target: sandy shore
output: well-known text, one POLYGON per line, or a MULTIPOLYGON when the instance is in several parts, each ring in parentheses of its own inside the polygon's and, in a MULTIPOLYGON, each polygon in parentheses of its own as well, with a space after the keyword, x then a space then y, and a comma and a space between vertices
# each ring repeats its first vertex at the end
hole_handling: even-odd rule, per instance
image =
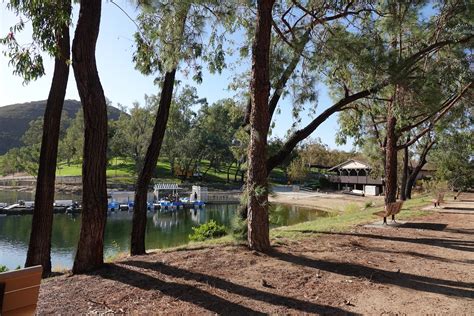
POLYGON ((334 193, 308 192, 302 191, 304 192, 277 192, 269 197, 270 202, 275 203, 290 204, 330 211, 344 211, 348 205, 352 204, 362 208, 368 203, 372 203, 376 205, 383 204, 383 197, 365 197, 334 193))

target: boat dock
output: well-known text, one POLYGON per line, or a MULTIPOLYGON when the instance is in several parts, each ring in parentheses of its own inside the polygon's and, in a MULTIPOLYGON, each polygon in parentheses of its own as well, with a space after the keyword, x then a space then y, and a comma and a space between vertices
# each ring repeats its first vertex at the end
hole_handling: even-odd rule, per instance
MULTIPOLYGON (((204 207, 205 203, 201 201, 179 201, 173 202, 162 200, 164 201, 152 202, 147 202, 147 210, 150 212, 158 211, 159 212, 170 212, 185 209, 199 209, 204 207)), ((2 203, 0 205, 0 216, 9 215, 29 215, 33 214, 34 208, 34 202, 30 201, 20 201, 17 203, 12 204, 2 203)), ((60 201, 55 201, 53 211, 54 214, 62 214, 66 213, 71 214, 76 214, 82 211, 81 205, 77 202, 73 201, 62 200, 60 201)), ((109 201, 107 206, 108 212, 127 211, 133 211, 134 203, 133 202, 125 202, 109 201)))
MULTIPOLYGON (((33 214, 34 208, 34 202, 30 201, 18 201, 18 203, 10 204, 4 203, 0 203, 0 215, 26 215, 33 214)), ((79 213, 81 210, 79 203, 71 200, 70 202, 64 201, 59 201, 61 202, 56 201, 53 205, 53 213, 57 214, 64 213, 79 213)))
MULTIPOLYGON (((240 199, 240 191, 212 192, 208 192, 207 187, 193 186, 191 192, 180 197, 178 191, 184 190, 175 183, 159 183, 154 185, 154 191, 150 192, 147 198, 147 211, 152 212, 156 211, 163 212, 170 212, 182 209, 198 209, 202 208, 207 204, 221 204, 238 203, 240 199)), ((108 212, 127 211, 132 211, 134 207, 134 191, 109 191, 107 207, 108 212)), ((9 204, 0 202, 0 215, 22 215, 33 214, 34 206, 34 201, 18 201, 17 203, 9 204)), ((54 213, 80 213, 82 210, 80 202, 69 200, 55 200, 54 205, 54 213)))

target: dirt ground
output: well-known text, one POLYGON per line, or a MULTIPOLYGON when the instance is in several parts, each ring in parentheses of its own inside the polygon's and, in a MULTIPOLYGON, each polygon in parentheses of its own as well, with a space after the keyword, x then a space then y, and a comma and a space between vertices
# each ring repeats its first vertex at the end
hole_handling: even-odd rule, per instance
POLYGON ((474 201, 459 203, 447 212, 436 212, 422 218, 411 220, 397 227, 360 226, 343 233, 308 234, 307 238, 297 241, 290 241, 274 247, 271 253, 263 254, 250 251, 242 246, 222 246, 192 250, 153 253, 145 256, 124 259, 88 275, 55 277, 44 281, 41 287, 38 309, 39 314, 105 313, 220 314, 353 314, 381 315, 418 314, 474 315, 474 201))

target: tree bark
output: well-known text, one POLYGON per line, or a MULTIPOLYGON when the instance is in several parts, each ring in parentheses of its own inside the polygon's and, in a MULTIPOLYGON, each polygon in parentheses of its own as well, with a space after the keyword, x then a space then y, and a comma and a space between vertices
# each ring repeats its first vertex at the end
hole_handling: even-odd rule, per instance
POLYGON ((82 222, 77 251, 73 267, 73 273, 83 273, 97 268, 103 264, 103 247, 107 208, 106 166, 107 160, 107 116, 106 101, 97 70, 95 54, 97 38, 99 33, 101 12, 101 0, 81 0, 79 16, 72 46, 73 66, 77 86, 84 112, 84 138, 82 176, 83 183, 82 212, 82 222))
POLYGON ((386 130, 387 136, 387 140, 385 148, 385 157, 386 155, 385 164, 385 204, 392 203, 396 201, 397 186, 397 151, 396 147, 397 143, 397 139, 395 130, 396 126, 396 118, 392 115, 388 114, 386 130))
MULTIPOLYGON (((406 199, 406 191, 408 176, 409 152, 408 147, 404 147, 403 167, 402 176, 400 188, 400 200, 405 201, 406 199)), ((409 141, 409 137, 407 137, 407 142, 409 141)))
MULTIPOLYGON (((68 80, 69 71, 70 47, 69 25, 64 25, 57 36, 58 55, 55 58, 55 63, 53 77, 49 93, 44 116, 43 130, 38 174, 36 186, 35 205, 32 221, 32 226, 26 260, 25 267, 37 265, 43 265, 43 276, 46 277, 51 273, 51 241, 53 218, 53 209, 55 186, 55 178, 60 130, 61 116, 68 80)), ((59 4, 63 7, 66 14, 70 15, 71 11, 71 0, 64 0, 59 4)))
POLYGON ((272 19, 272 11, 274 0, 259 0, 257 4, 256 33, 253 45, 252 54, 252 71, 251 92, 252 104, 250 116, 250 142, 248 150, 248 177, 247 181, 248 201, 248 241, 250 249, 260 251, 264 251, 270 248, 269 231, 268 204, 268 190, 266 160, 267 138, 270 120, 270 116, 268 102, 270 90, 269 71, 269 61, 272 19))
POLYGON ((427 163, 426 158, 427 155, 430 150, 435 143, 435 141, 431 141, 425 146, 420 156, 419 162, 418 163, 408 177, 406 188, 406 192, 405 194, 408 199, 412 199, 411 198, 412 189, 416 181, 418 174, 426 163, 427 163))
POLYGON ((160 102, 156 117, 155 123, 150 144, 147 150, 143 167, 137 180, 136 187, 131 240, 131 255, 141 255, 146 253, 145 242, 145 237, 147 217, 146 218, 147 208, 147 198, 148 188, 156 166, 158 159, 167 124, 174 86, 176 69, 171 70, 173 71, 166 72, 160 98, 160 102))

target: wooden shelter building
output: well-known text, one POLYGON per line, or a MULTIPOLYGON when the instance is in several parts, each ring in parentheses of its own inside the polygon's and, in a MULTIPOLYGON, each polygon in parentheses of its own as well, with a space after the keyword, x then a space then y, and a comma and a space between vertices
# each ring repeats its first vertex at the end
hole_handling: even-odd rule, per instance
POLYGON ((378 195, 382 193, 384 184, 382 178, 374 178, 370 175, 372 168, 366 163, 352 159, 344 162, 329 169, 333 174, 329 176, 329 181, 337 186, 337 190, 359 190, 363 191, 365 195, 378 195))

